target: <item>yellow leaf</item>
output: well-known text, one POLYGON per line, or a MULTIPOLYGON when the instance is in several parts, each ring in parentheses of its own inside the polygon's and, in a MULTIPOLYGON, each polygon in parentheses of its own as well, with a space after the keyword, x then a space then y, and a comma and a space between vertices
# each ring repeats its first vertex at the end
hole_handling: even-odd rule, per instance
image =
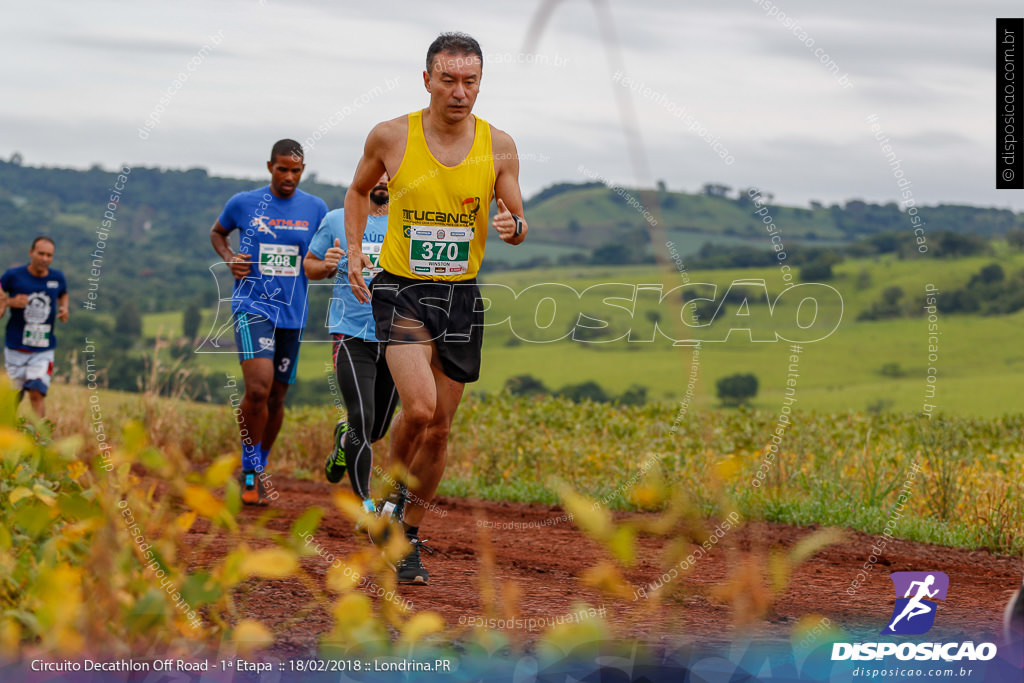
POLYGON ((235 627, 233 638, 241 654, 249 654, 256 650, 266 648, 274 642, 273 634, 260 622, 250 619, 244 619, 235 627))
POLYGON ((208 518, 214 518, 218 516, 224 511, 225 507, 223 502, 215 497, 210 491, 203 487, 194 485, 188 485, 184 495, 184 503, 201 515, 208 518))
POLYGON ((845 539, 845 534, 842 530, 835 528, 825 528, 808 535, 799 540, 790 552, 790 560, 794 566, 798 565, 811 557, 827 546, 840 542, 845 539))
POLYGON ((12 506, 23 499, 33 497, 33 491, 24 486, 20 486, 12 490, 9 496, 10 503, 12 506))
POLYGON ((557 624, 546 631, 543 638, 536 646, 542 657, 562 659, 571 652, 573 656, 589 658, 598 656, 600 644, 608 641, 610 637, 609 630, 603 618, 588 618, 581 620, 572 619, 564 623, 557 624))
POLYGON ((735 456, 732 455, 715 463, 713 470, 716 477, 722 481, 728 481, 735 477, 741 468, 741 464, 735 456))
POLYGON ((596 540, 604 541, 612 534, 612 522, 611 515, 607 508, 576 492, 566 485, 560 485, 558 492, 566 508, 573 516, 573 520, 579 528, 596 540))
POLYGON ((340 566, 332 566, 328 571, 326 577, 326 585, 328 589, 338 593, 346 593, 359 583, 363 575, 362 566, 345 563, 342 559, 340 566))
POLYGON ((49 638, 58 642, 58 646, 64 653, 74 650, 74 638, 65 641, 65 636, 70 637, 65 631, 74 631, 78 620, 83 617, 82 574, 80 569, 61 564, 50 569, 42 570, 36 583, 34 593, 39 602, 36 617, 47 632, 49 638))
POLYGON ((125 426, 122 433, 122 437, 125 448, 132 452, 137 453, 141 451, 147 444, 147 439, 144 425, 139 420, 134 420, 125 426))
POLYGON ((441 632, 445 628, 445 623, 442 617, 438 614, 434 612, 419 612, 407 621, 402 631, 401 639, 406 643, 415 643, 430 635, 441 632))
POLYGON ((288 577, 298 569, 298 561, 294 552, 281 548, 270 548, 251 552, 243 559, 241 569, 243 573, 249 576, 258 576, 263 578, 278 579, 288 577))
POLYGON ((242 566, 250 550, 248 546, 245 544, 229 553, 224 559, 219 570, 215 573, 218 577, 218 583, 226 589, 236 585, 247 577, 242 573, 242 566))
POLYGON ((23 453, 33 448, 33 442, 28 436, 18 430, 5 426, 0 428, 0 452, 23 453))
POLYGON ((197 516, 196 512, 192 511, 183 513, 176 518, 175 525, 180 533, 186 533, 192 526, 197 516))
POLYGON ((601 563, 584 571, 581 577, 582 583, 596 588, 606 593, 623 599, 632 598, 633 593, 617 568, 609 562, 603 560, 601 563))
POLYGON ((207 468, 204 476, 206 485, 210 488, 217 488, 224 485, 232 477, 237 466, 238 456, 233 454, 219 457, 207 468))
POLYGON ((353 520, 358 520, 365 512, 361 502, 352 493, 347 490, 341 490, 336 492, 333 498, 334 502, 341 512, 353 520))
POLYGON ((372 621, 372 607, 370 599, 364 594, 356 592, 343 595, 337 602, 334 609, 334 615, 337 627, 345 632, 363 625, 368 621, 372 621))
POLYGON ((646 483, 633 489, 631 497, 633 502, 639 507, 643 509, 657 508, 663 502, 665 494, 664 488, 654 483, 646 483))
POLYGON ((33 486, 33 492, 36 498, 48 506, 52 507, 55 503, 55 494, 50 490, 38 483, 33 486))
POLYGON ((626 566, 632 566, 635 560, 635 540, 636 534, 635 529, 628 525, 623 524, 615 531, 609 540, 608 547, 617 559, 626 566))
POLYGON ((383 549, 383 555, 386 560, 392 564, 396 563, 409 554, 412 548, 404 534, 400 533, 392 533, 389 537, 383 549))
POLYGON ((13 660, 17 658, 19 645, 21 638, 21 628, 19 623, 13 618, 5 618, 0 624, 0 652, 6 657, 13 660))

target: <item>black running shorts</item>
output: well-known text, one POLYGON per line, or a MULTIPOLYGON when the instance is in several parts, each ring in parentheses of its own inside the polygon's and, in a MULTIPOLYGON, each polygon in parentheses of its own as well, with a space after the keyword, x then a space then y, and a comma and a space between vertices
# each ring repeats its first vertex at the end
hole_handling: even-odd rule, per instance
POLYGON ((457 382, 466 383, 478 380, 480 371, 483 328, 483 306, 475 279, 455 282, 409 279, 382 270, 371 282, 370 287, 377 339, 388 344, 434 342, 445 375, 457 382))

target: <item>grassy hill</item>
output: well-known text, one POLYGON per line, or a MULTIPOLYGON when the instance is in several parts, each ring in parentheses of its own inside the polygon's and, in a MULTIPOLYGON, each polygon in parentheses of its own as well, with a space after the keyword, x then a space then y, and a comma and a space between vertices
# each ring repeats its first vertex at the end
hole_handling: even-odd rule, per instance
MULTIPOLYGON (((541 380, 551 390, 593 379, 614 396, 637 384, 647 388, 649 401, 684 401, 691 372, 697 373, 696 392, 685 401, 694 408, 707 409, 718 405, 714 382, 728 374, 755 373, 761 386, 753 407, 778 410, 788 374, 790 343, 754 341, 778 334, 791 339, 809 338, 795 323, 795 307, 784 300, 772 315, 757 298, 758 286, 740 286, 751 296, 748 317, 738 303, 729 300, 708 327, 688 330, 677 321, 684 302, 673 297, 659 304, 657 296, 642 296, 633 313, 601 305, 593 289, 581 299, 574 294, 605 283, 618 283, 622 293, 639 284, 660 286, 663 293, 684 283, 677 273, 636 265, 628 268, 585 267, 507 272, 488 277, 485 283, 507 286, 517 297, 502 289, 488 318, 481 380, 470 388, 474 392, 500 392, 510 378, 529 374, 541 380), (588 336, 589 341, 574 341, 568 332, 587 311, 609 322, 612 332, 588 336), (635 339, 650 338, 653 314, 660 313, 657 328, 664 331, 652 342, 606 341, 632 331, 635 339), (693 348, 672 345, 684 332, 703 341, 695 363, 693 348), (754 334, 739 329, 720 342, 728 329, 747 326, 754 334)), ((814 329, 827 331, 836 319, 840 324, 828 338, 802 345, 796 396, 801 408, 831 411, 878 410, 920 412, 925 402, 936 406, 936 412, 987 417, 1024 412, 1018 389, 1024 382, 1024 353, 1018 347, 1024 316, 939 315, 937 360, 929 361, 927 319, 920 317, 878 321, 856 320, 889 287, 900 286, 911 308, 923 305, 926 284, 945 292, 964 285, 983 266, 998 261, 1008 273, 1024 269, 1024 254, 1003 250, 995 257, 976 257, 952 261, 879 259, 848 261, 835 267, 835 279, 829 283, 839 294, 823 297, 814 329), (935 396, 928 399, 926 374, 930 364, 936 368, 935 396)), ((689 283, 717 284, 719 300, 733 281, 763 279, 772 300, 784 289, 779 268, 689 272, 689 283)), ((298 377, 326 401, 330 344, 312 341, 303 343, 298 377)), ((224 353, 195 355, 194 364, 215 373, 238 373, 237 356, 227 348, 224 353)), ((181 334, 181 313, 145 315, 144 335, 181 334)), ((202 332, 212 325, 213 310, 206 310, 202 332)), ((310 315, 311 327, 324 317, 315 308, 310 315)))
MULTIPOLYGON (((99 305, 110 312, 130 300, 142 312, 181 310, 186 302, 200 297, 210 302, 216 297, 208 270, 217 259, 209 243, 209 229, 227 199, 235 193, 264 185, 268 180, 254 169, 255 179, 217 178, 198 167, 184 171, 136 167, 125 173, 116 200, 116 218, 108 234, 98 234, 118 173, 95 167, 87 171, 31 167, 0 161, 0 248, 6 256, 5 267, 21 262, 34 235, 51 232, 58 240, 55 267, 65 269, 73 298, 87 286, 98 241, 102 241, 102 290, 99 305)), ((747 191, 719 187, 696 194, 583 184, 557 184, 528 199, 526 212, 532 228, 528 245, 513 249, 493 241, 487 267, 493 271, 501 263, 515 267, 585 261, 626 263, 652 260, 652 243, 665 235, 683 257, 694 253, 705 243, 744 245, 767 251, 771 245, 747 191), (665 232, 652 233, 643 211, 665 232)), ((853 199, 842 205, 806 208, 771 205, 766 208, 790 248, 799 245, 827 245, 843 243, 877 233, 908 230, 908 219, 895 203, 876 205, 853 199)), ((920 207, 931 230, 990 236, 1024 228, 1024 215, 997 209, 955 206, 920 207)), ((341 206, 346 188, 319 183, 309 176, 301 188, 324 198, 332 209, 341 206)))
MULTIPOLYGON (((563 244, 606 242, 624 229, 644 226, 644 216, 613 190, 605 187, 591 187, 562 193, 531 205, 529 211, 531 226, 539 227, 538 240, 563 244), (576 232, 570 229, 569 224, 573 221, 586 229, 576 232)), ((760 236, 763 231, 761 219, 753 214, 750 204, 719 197, 670 192, 628 190, 664 229, 698 233, 760 236)), ((843 239, 845 235, 837 226, 828 209, 814 210, 781 206, 772 208, 772 215, 778 225, 786 226, 787 233, 793 237, 816 239, 843 239)))

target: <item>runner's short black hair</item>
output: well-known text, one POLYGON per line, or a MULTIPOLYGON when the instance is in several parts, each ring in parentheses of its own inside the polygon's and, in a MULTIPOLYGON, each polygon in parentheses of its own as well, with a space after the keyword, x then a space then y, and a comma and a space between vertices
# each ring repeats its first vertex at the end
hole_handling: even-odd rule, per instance
POLYGON ((42 241, 46 241, 50 243, 55 247, 55 243, 53 239, 48 236, 44 235, 38 235, 33 241, 31 245, 30 250, 34 250, 38 242, 42 241))
POLYGON ((460 32, 446 32, 440 34, 429 46, 426 59, 426 69, 429 74, 432 69, 435 56, 441 52, 461 55, 476 55, 480 60, 482 69, 483 57, 481 48, 477 40, 467 34, 460 32))
POLYGON ((291 155, 300 159, 304 159, 304 154, 303 149, 300 143, 291 139, 283 139, 276 142, 272 149, 270 160, 273 163, 279 155, 291 155))

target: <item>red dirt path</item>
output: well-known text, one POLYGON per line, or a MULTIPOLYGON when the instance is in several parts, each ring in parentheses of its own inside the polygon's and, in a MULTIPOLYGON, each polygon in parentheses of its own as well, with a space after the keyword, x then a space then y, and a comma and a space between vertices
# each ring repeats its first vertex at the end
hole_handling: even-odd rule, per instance
MULTIPOLYGON (((420 533, 437 552, 423 557, 431 577, 429 587, 401 586, 397 591, 418 609, 440 612, 453 639, 468 630, 458 622, 481 616, 479 531, 478 518, 497 523, 536 523, 534 527, 510 531, 491 529, 496 584, 511 582, 519 586, 518 616, 523 619, 552 619, 568 613, 573 602, 582 601, 604 608, 615 638, 639 638, 656 645, 672 645, 684 640, 722 642, 736 635, 733 608, 709 596, 710 589, 726 580, 729 561, 744 552, 790 547, 814 529, 774 523, 754 522, 732 531, 694 569, 658 592, 665 595, 657 606, 648 601, 608 598, 579 582, 579 574, 608 556, 569 521, 547 527, 546 522, 565 515, 559 507, 441 498, 436 503, 447 515, 427 514, 420 533)), ((844 543, 831 546, 801 565, 769 614, 745 633, 759 639, 789 639, 793 625, 806 614, 821 614, 848 632, 878 632, 891 614, 894 598, 889 571, 944 571, 950 578, 947 600, 940 604, 932 637, 964 632, 976 641, 997 639, 1004 605, 1021 580, 1022 562, 1018 559, 906 541, 891 541, 868 580, 852 597, 846 592, 876 538, 850 530, 844 543)), ((263 581, 240 597, 245 615, 260 619, 276 632, 275 654, 294 656, 314 653, 318 637, 331 627, 331 616, 322 607, 296 621, 296 608, 309 602, 311 594, 297 581, 263 581)), ((366 539, 353 533, 351 523, 333 508, 328 484, 274 477, 281 496, 272 508, 280 514, 266 526, 285 533, 301 512, 316 504, 328 510, 314 538, 338 558, 365 547, 366 539)), ((664 538, 640 536, 638 564, 625 575, 635 586, 652 581, 661 574, 660 559, 664 538)), ((229 549, 219 539, 190 561, 191 566, 209 566, 229 549)), ((303 559, 302 566, 322 587, 329 563, 317 556, 303 559)), ((536 639, 543 628, 505 631, 512 640, 522 643, 536 639)), ((256 520, 266 508, 243 508, 239 520, 256 520)), ((198 523, 189 534, 197 543, 208 527, 198 523)))

